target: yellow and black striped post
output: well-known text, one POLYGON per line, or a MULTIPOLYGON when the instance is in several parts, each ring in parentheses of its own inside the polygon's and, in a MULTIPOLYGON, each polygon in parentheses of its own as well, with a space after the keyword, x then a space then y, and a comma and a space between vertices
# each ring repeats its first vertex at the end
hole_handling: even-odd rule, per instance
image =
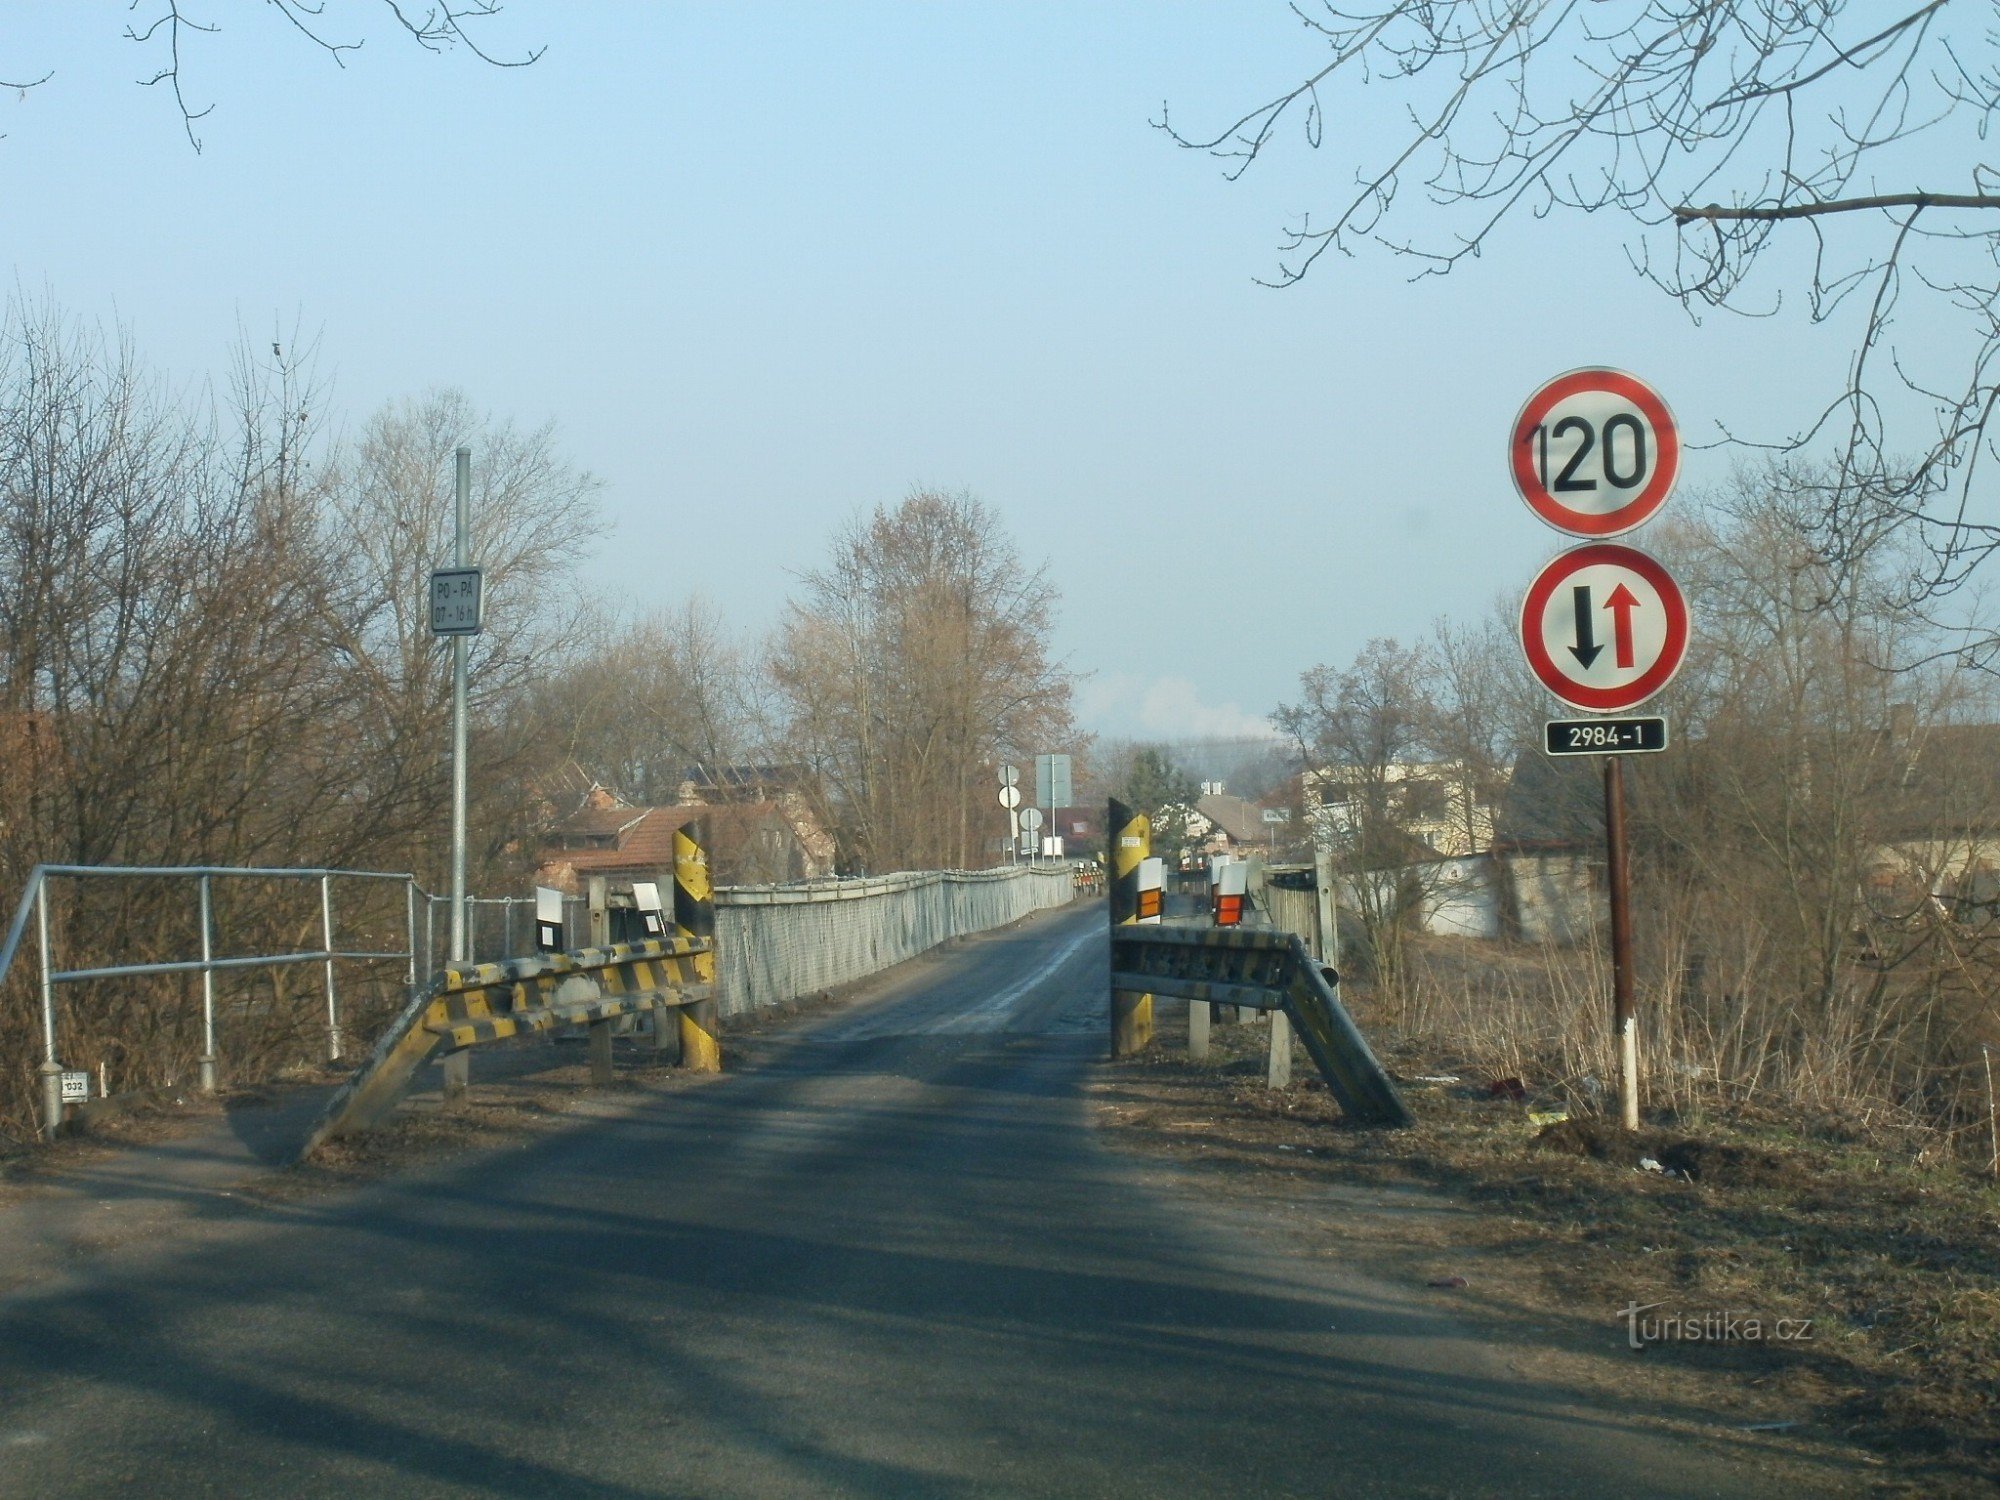
MULTIPOLYGON (((1114 798, 1110 801, 1108 818, 1110 866, 1108 889, 1109 920, 1113 928, 1138 921, 1138 882, 1140 865, 1150 854, 1150 822, 1114 798)), ((1113 989, 1110 995, 1110 1055, 1115 1058, 1135 1054, 1150 1042, 1153 1028, 1153 996, 1113 989)))
MULTIPOLYGON (((714 904, 709 861, 709 832, 707 819, 697 819, 676 830, 674 840, 674 921, 681 934, 713 943, 715 930, 714 904)), ((690 959, 697 981, 708 988, 708 997, 678 1009, 682 1066, 700 1072, 719 1072, 721 1065, 718 1032, 719 1001, 715 995, 716 959, 712 947, 690 959)))

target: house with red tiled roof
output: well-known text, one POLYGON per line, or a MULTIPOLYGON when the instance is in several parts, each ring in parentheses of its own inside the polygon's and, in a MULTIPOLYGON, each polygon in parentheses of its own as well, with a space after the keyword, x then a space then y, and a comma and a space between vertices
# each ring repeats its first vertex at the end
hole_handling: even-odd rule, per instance
POLYGON ((588 876, 605 875, 616 889, 641 880, 671 885, 676 831, 699 818, 708 821, 709 865, 715 883, 731 885, 763 884, 815 878, 828 872, 777 801, 644 807, 631 805, 603 786, 594 786, 576 811, 555 823, 542 837, 535 882, 576 894, 588 876))

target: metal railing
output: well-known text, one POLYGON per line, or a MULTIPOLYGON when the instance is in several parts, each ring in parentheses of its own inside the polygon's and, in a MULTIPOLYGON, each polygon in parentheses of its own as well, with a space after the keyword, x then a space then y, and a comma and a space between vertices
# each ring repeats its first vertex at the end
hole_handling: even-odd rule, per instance
MULTIPOLYGON (((89 866, 44 864, 33 867, 0 953, 0 985, 5 983, 32 919, 36 923, 40 968, 43 1133, 52 1135, 64 1116, 56 987, 83 981, 199 973, 202 981, 201 1088, 214 1092, 219 1063, 215 974, 314 963, 323 965, 326 1057, 338 1061, 345 1051, 337 963, 401 961, 409 994, 429 985, 440 970, 439 927, 449 927, 450 897, 425 891, 409 872, 207 866, 89 866), (49 884, 65 880, 186 880, 194 883, 199 925, 199 957, 59 968, 51 936, 49 884), (218 958, 214 883, 257 879, 319 883, 319 946, 218 958), (402 883, 404 944, 337 947, 335 888, 342 881, 402 883)), ((719 943, 726 953, 723 1010, 731 1014, 790 999, 871 973, 963 933, 984 930, 1070 898, 1072 882, 1068 867, 1019 867, 996 871, 904 873, 872 878, 718 889, 719 943)), ((494 956, 490 915, 483 944, 480 915, 499 907, 499 957, 513 958, 516 934, 532 941, 534 897, 467 897, 465 926, 468 960, 494 956), (516 908, 529 908, 529 922, 517 923, 516 908)), ((588 927, 588 902, 572 895, 564 901, 565 930, 582 935, 588 927)))
MULTIPOLYGON (((42 1080, 44 1133, 52 1135, 63 1111, 56 987, 83 981, 199 973, 202 980, 202 1053, 199 1060, 201 1089, 212 1094, 217 1085, 216 973, 317 963, 323 966, 327 1060, 338 1061, 344 1051, 336 963, 402 961, 411 992, 434 973, 435 908, 451 899, 424 891, 411 873, 325 868, 193 866, 93 866, 38 864, 32 869, 0 952, 0 985, 7 979, 31 918, 35 923, 38 949, 42 1059, 37 1071, 42 1080), (62 968, 56 964, 49 919, 49 883, 58 879, 188 880, 196 884, 200 958, 62 968), (217 957, 214 882, 258 879, 319 883, 320 946, 279 952, 217 957), (334 890, 338 881, 402 883, 404 890, 404 945, 399 948, 337 947, 334 890), (418 902, 424 905, 424 944, 418 948, 418 902)), ((504 947, 511 952, 514 906, 533 903, 531 898, 468 898, 467 933, 476 933, 479 906, 503 906, 504 947)))

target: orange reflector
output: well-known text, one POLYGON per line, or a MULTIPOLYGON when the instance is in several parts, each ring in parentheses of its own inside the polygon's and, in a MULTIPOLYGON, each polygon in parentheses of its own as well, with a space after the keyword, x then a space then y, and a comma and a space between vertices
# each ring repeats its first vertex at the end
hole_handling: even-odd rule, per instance
POLYGON ((1136 911, 1138 919, 1158 918, 1161 914, 1161 891, 1156 888, 1138 890, 1136 911))
POLYGON ((1240 925, 1242 917, 1243 896, 1230 894, 1218 896, 1216 910, 1216 922, 1217 926, 1240 925))

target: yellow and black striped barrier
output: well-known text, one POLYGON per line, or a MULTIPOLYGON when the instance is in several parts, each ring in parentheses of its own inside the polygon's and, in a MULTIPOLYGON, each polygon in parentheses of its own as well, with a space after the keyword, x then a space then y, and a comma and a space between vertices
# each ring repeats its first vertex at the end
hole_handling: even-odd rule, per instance
MULTIPOLYGON (((1150 853, 1150 820, 1116 799, 1110 799, 1107 826, 1109 833, 1109 919, 1115 943, 1121 929, 1140 921, 1140 870, 1150 853)), ((1143 1049, 1151 1040, 1153 1029, 1153 1008, 1151 992, 1120 988, 1115 974, 1110 996, 1110 1048, 1113 1058, 1131 1055, 1143 1049)))
POLYGON ((1189 928, 1126 926, 1112 932, 1111 981, 1114 990, 1144 987, 1155 993, 1204 1002, 1286 1012, 1343 1111, 1359 1123, 1405 1127, 1415 1122, 1394 1084, 1343 1007, 1336 988, 1295 934, 1239 928, 1189 928))
POLYGON ((695 959, 697 982, 707 987, 709 997, 680 1009, 679 1018, 682 1066, 696 1071, 717 1072, 722 1067, 718 1033, 718 1004, 714 997, 715 963, 714 951, 715 905, 707 851, 709 847, 707 819, 696 820, 675 831, 674 844, 674 919, 679 936, 701 946, 695 959))
MULTIPOLYGON (((418 1067, 434 1055, 449 1056, 478 1045, 573 1025, 588 1027, 594 1082, 609 1082, 612 1026, 623 1017, 650 1013, 657 1034, 670 1023, 669 1015, 715 1006, 713 940, 681 934, 672 937, 446 969, 406 1007, 373 1048, 367 1061, 334 1095, 301 1153, 307 1155, 325 1141, 377 1125, 396 1104, 418 1067)), ((719 1066, 711 1019, 703 1033, 711 1038, 707 1071, 719 1066)))

